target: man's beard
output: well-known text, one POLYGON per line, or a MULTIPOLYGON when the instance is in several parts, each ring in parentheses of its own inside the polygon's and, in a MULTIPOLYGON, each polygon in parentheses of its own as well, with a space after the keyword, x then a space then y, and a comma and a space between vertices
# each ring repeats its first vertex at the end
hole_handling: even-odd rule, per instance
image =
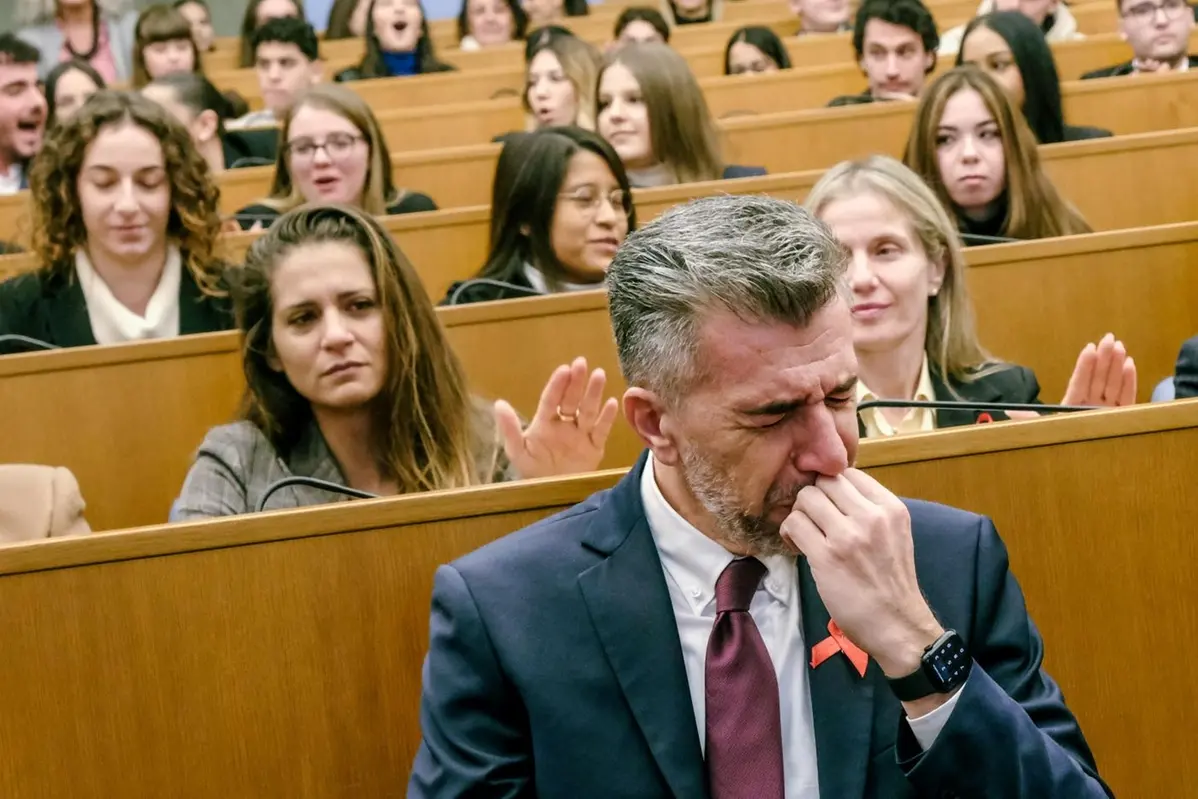
POLYGON ((758 556, 795 555, 794 548, 781 536, 780 525, 771 521, 766 515, 770 509, 781 505, 792 506, 802 485, 772 486, 763 503, 760 514, 751 513, 743 507, 731 488, 733 481, 694 447, 688 446, 681 450, 682 477, 692 494, 714 519, 724 544, 741 552, 758 556))

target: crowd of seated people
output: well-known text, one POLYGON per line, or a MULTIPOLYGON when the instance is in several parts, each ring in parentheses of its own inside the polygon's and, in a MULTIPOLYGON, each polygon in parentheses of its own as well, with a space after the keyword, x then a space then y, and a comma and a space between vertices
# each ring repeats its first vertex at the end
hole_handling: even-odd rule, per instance
MULTIPOLYGON (((0 332, 67 348, 237 329, 246 340, 247 406, 241 421, 215 429, 202 444, 173 515, 182 520, 255 511, 271 482, 299 474, 375 494, 393 494, 595 469, 617 411, 603 396, 604 376, 578 361, 551 375, 536 416, 522 420, 505 401, 491 405, 471 393, 419 277, 379 219, 437 209, 438 182, 408 188, 378 117, 356 83, 446 72, 421 0, 338 0, 316 26, 301 0, 248 0, 235 53, 259 86, 252 112, 205 71, 205 59, 219 49, 209 5, 199 0, 152 5, 137 13, 97 0, 28 0, 18 10, 19 31, 0 35, 0 196, 29 191, 32 271, 0 283, 0 332), (260 198, 233 213, 221 213, 218 188, 226 171, 258 166, 274 172, 260 198), (220 236, 242 230, 258 236, 243 264, 226 262, 220 236), (361 55, 334 74, 325 59, 333 41, 360 39, 361 55)), ((971 21, 944 34, 921 0, 863 0, 852 17, 844 0, 790 0, 797 26, 750 24, 722 37, 722 74, 744 76, 790 70, 797 37, 838 35, 865 79, 865 92, 833 98, 831 107, 906 100, 914 112, 901 162, 881 156, 831 166, 805 201, 849 252, 855 347, 862 374, 856 398, 1040 402, 1033 371, 990 355, 975 332, 962 247, 1090 233, 1091 226, 1044 172, 1037 146, 1112 135, 1108 130, 1067 124, 1051 43, 1079 35, 1064 3, 984 1, 971 21), (933 78, 939 54, 952 54, 956 65, 933 78)), ((587 41, 569 29, 589 8, 576 0, 462 0, 456 31, 460 51, 523 44, 523 129, 502 135, 490 193, 488 253, 434 299, 448 307, 604 288, 608 265, 636 225, 635 190, 766 175, 762 166, 730 164, 702 86, 678 41, 686 27, 724 19, 724 0, 680 0, 622 9, 606 42, 587 41)), ((1089 78, 1186 70, 1193 17, 1180 3, 1121 0, 1118 24, 1135 57, 1089 78)), ((1137 370, 1123 343, 1109 334, 1081 351, 1064 404, 1121 406, 1136 401, 1137 370)), ((884 436, 975 423, 976 413, 874 408, 860 416, 863 436, 884 436)), ((1188 341, 1177 360, 1176 396, 1198 395, 1198 343, 1188 341)), ((272 508, 336 500, 319 488, 293 487, 273 498, 272 508)))

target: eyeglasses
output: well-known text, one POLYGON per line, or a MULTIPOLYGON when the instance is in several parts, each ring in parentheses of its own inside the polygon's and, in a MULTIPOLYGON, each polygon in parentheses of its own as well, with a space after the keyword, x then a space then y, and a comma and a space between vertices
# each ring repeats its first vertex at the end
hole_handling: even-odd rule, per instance
POLYGON ((572 202, 581 210, 592 214, 598 211, 605 197, 613 210, 626 214, 629 198, 627 193, 620 189, 613 190, 606 195, 591 188, 582 188, 573 192, 564 193, 559 196, 572 202))
POLYGON ((344 160, 352 153, 357 143, 365 140, 363 136, 346 133, 334 133, 327 136, 322 143, 308 137, 304 137, 293 140, 286 144, 285 151, 292 160, 305 161, 310 161, 314 159, 317 151, 323 149, 328 157, 333 160, 344 160))
POLYGON ((1163 0, 1159 3, 1146 2, 1139 3, 1124 10, 1123 16, 1138 23, 1146 23, 1154 20, 1158 10, 1162 12, 1167 20, 1176 20, 1183 12, 1190 13, 1190 7, 1185 0, 1163 0))

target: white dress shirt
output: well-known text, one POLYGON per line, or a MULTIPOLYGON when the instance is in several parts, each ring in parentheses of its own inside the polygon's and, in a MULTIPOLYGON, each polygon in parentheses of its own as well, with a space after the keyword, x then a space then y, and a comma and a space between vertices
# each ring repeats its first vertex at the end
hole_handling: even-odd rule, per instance
POLYGON ((148 301, 144 316, 139 315, 120 302, 94 268, 83 249, 76 250, 75 258, 76 276, 80 283, 94 338, 101 345, 149 339, 172 338, 180 334, 180 320, 179 295, 182 277, 182 262, 180 250, 173 245, 168 248, 165 264, 157 286, 148 301))
MULTIPOLYGON (((797 567, 793 557, 778 555, 759 558, 768 570, 748 609, 772 658, 779 687, 786 799, 819 799, 817 755, 808 674, 809 651, 803 638, 797 567)), ((663 566, 680 639, 686 673, 701 747, 705 748, 705 661, 708 641, 716 615, 715 586, 718 577, 735 556, 684 520, 662 496, 654 476, 654 459, 650 455, 642 476, 641 493, 646 517, 663 566)), ((923 749, 929 748, 950 716, 960 691, 940 707, 923 717, 908 720, 913 733, 923 749)))
POLYGON ((21 164, 14 164, 5 172, 0 172, 0 196, 6 196, 15 194, 21 191, 23 182, 24 170, 21 164))

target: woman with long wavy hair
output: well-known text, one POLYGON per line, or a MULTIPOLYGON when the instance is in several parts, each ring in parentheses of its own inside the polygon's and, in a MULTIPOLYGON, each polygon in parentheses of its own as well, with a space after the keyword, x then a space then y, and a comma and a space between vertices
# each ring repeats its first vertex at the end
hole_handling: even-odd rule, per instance
POLYGON ((601 369, 588 374, 584 358, 557 369, 549 379, 532 422, 525 428, 511 406, 502 400, 490 407, 470 393, 463 372, 414 269, 377 220, 360 208, 344 205, 307 206, 287 213, 253 245, 233 289, 247 385, 242 421, 212 429, 202 444, 171 517, 178 520, 251 513, 270 498, 269 507, 295 507, 345 499, 344 493, 300 485, 271 492, 274 484, 289 477, 309 477, 377 495, 394 495, 593 470, 599 463, 618 408, 615 398, 603 399, 605 377, 601 369))
POLYGON ((221 221, 218 210, 219 193, 207 165, 182 125, 160 106, 134 93, 103 91, 92 95, 75 114, 50 130, 30 175, 34 252, 40 268, 0 284, 0 333, 18 334, 61 347, 114 343, 228 329, 233 323, 221 283, 224 267, 215 254, 221 221))

